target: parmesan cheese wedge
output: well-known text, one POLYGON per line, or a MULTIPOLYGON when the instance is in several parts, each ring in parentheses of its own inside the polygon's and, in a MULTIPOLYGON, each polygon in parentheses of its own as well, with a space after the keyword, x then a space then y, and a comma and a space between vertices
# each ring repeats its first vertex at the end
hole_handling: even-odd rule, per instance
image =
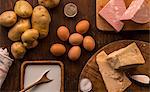
POLYGON ((117 50, 119 51, 114 51, 114 52, 108 55, 107 60, 108 62, 114 69, 127 68, 133 67, 140 64, 144 64, 145 62, 145 61, 138 47, 135 42, 131 44, 124 48, 117 50))
POLYGON ((126 77, 125 73, 114 69, 109 65, 106 59, 107 55, 104 51, 100 52, 96 57, 96 61, 98 65, 99 69, 100 72, 104 81, 106 87, 108 91, 109 92, 122 92, 131 85, 131 81, 126 77))

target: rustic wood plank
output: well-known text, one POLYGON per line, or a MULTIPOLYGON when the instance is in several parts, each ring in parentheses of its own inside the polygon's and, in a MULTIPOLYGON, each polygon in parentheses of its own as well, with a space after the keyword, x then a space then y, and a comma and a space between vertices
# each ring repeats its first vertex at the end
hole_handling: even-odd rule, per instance
MULTIPOLYGON (((20 68, 21 64, 23 61, 40 60, 52 60, 50 59, 61 61, 64 63, 65 69, 65 92, 77 92, 78 86, 79 75, 80 75, 82 69, 88 60, 98 49, 111 42, 118 40, 125 39, 140 40, 149 42, 149 31, 145 31, 127 32, 122 32, 118 33, 114 32, 105 32, 99 31, 96 27, 96 23, 95 19, 96 19, 95 13, 96 7, 95 9, 96 1, 94 0, 61 0, 61 2, 59 6, 51 10, 48 10, 51 12, 52 18, 52 22, 50 25, 50 31, 48 37, 44 39, 39 41, 40 44, 35 48, 28 51, 24 58, 25 59, 19 60, 21 61, 15 60, 15 61, 11 67, 7 77, 2 87, 1 92, 17 91, 19 90, 20 76, 20 68), (88 19, 91 25, 90 29, 86 35, 90 35, 93 36, 96 41, 96 47, 94 51, 90 52, 88 52, 82 48, 82 53, 81 57, 78 61, 74 62, 72 62, 68 59, 67 54, 67 53, 63 56, 61 57, 54 57, 54 56, 50 54, 49 49, 51 44, 58 42, 63 44, 67 47, 67 51, 68 51, 71 46, 68 42, 61 42, 56 36, 56 29, 61 25, 65 25, 69 28, 71 33, 75 32, 75 26, 77 22, 81 20, 82 19, 88 19), (75 18, 67 18, 63 13, 63 6, 68 3, 71 2, 75 3, 78 7, 79 12, 75 18)), ((10 47, 13 42, 8 39, 7 34, 9 30, 9 28, 7 28, 0 26, 0 47, 7 47, 10 52, 10 47)), ((14 5, 16 0, 0 0, 0 14, 6 10, 9 10, 13 9, 13 5, 14 5)), ((35 7, 37 4, 37 0, 26 0, 29 1, 35 7)))

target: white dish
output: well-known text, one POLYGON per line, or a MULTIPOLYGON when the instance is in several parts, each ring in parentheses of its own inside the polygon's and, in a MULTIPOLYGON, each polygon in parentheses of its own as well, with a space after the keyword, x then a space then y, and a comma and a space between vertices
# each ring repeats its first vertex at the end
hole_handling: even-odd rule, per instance
POLYGON ((61 86, 61 67, 58 65, 27 65, 26 70, 25 68, 24 83, 24 88, 25 88, 30 85, 34 83, 41 78, 44 73, 49 70, 51 71, 47 74, 47 76, 48 78, 53 80, 53 81, 48 83, 42 84, 38 86, 36 86, 27 91, 28 92, 60 92, 61 86))

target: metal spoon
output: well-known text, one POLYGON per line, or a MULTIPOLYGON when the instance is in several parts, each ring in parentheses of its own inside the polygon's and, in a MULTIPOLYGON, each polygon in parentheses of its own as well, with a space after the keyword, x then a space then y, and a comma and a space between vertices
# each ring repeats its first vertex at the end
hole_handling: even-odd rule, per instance
POLYGON ((150 77, 146 75, 131 75, 130 78, 140 83, 148 85, 150 84, 150 77))
POLYGON ((46 76, 49 71, 47 71, 42 77, 41 79, 31 85, 24 89, 23 89, 20 91, 18 92, 24 92, 37 85, 50 82, 54 80, 51 80, 46 77, 48 76, 46 76))

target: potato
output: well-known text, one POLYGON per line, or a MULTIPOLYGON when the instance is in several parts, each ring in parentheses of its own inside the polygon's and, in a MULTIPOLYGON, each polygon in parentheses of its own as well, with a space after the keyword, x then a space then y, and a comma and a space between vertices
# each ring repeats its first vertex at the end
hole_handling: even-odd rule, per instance
POLYGON ((31 28, 30 20, 28 19, 21 19, 14 25, 16 26, 12 27, 8 33, 8 38, 13 41, 19 41, 21 38, 22 33, 26 31, 27 29, 31 28))
POLYGON ((60 2, 60 0, 38 0, 38 2, 39 4, 49 8, 53 8, 57 6, 58 6, 58 5, 60 2))
POLYGON ((32 6, 26 1, 24 0, 20 0, 16 2, 14 9, 15 13, 19 16, 23 18, 26 18, 31 16, 33 11, 33 10, 32 6))
POLYGON ((11 27, 12 26, 16 23, 17 19, 17 16, 15 12, 13 11, 7 11, 3 12, 0 16, 0 25, 7 27, 11 27))
POLYGON ((51 17, 47 9, 44 7, 40 5, 38 6, 36 6, 33 11, 32 18, 32 28, 38 30, 39 34, 40 32, 40 37, 38 38, 42 39, 44 38, 48 35, 49 29, 49 25, 51 21, 51 17))
POLYGON ((39 36, 39 32, 37 30, 33 29, 29 29, 27 30, 22 34, 21 38, 23 43, 26 48, 31 49, 29 48, 34 48, 38 45, 38 41, 37 40, 39 36))
POLYGON ((23 45, 28 49, 31 49, 36 47, 38 45, 38 41, 36 40, 35 40, 31 43, 25 43, 24 41, 23 45))
POLYGON ((24 56, 26 52, 26 50, 24 46, 21 42, 16 42, 12 44, 11 47, 11 52, 15 59, 22 59, 24 56))
POLYGON ((23 33, 21 37, 22 41, 23 42, 27 43, 31 43, 36 40, 37 40, 39 36, 39 32, 37 30, 33 29, 29 29, 27 30, 23 33))

